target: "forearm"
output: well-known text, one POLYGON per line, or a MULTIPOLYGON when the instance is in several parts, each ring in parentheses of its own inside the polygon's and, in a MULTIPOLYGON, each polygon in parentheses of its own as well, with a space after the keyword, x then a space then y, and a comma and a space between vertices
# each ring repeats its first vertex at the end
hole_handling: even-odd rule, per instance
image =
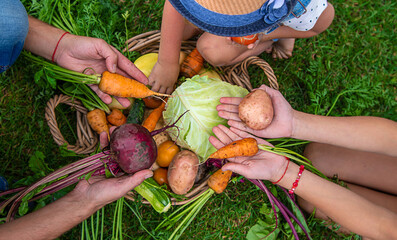
POLYGON ((32 213, 8 223, 0 225, 0 239, 23 239, 27 240, 44 239, 55 239, 78 224, 91 215, 97 210, 97 207, 88 205, 81 202, 78 196, 72 193, 32 213))
POLYGON ((61 30, 39 20, 29 16, 29 29, 27 37, 25 43, 24 48, 29 51, 33 53, 43 57, 49 60, 51 60, 53 52, 59 39, 65 31, 61 30))
POLYGON ((163 17, 161 29, 161 39, 159 51, 159 62, 165 62, 173 64, 179 64, 180 49, 183 36, 184 26, 185 28, 185 22, 184 18, 180 15, 168 1, 166 1, 164 7, 163 13, 163 17))
MULTIPOLYGON (((396 214, 372 203, 349 190, 319 177, 313 174, 308 171, 304 171, 297 187, 295 193, 312 204, 323 212, 334 221, 356 233, 374 239, 396 239, 397 235, 397 218, 396 214)), ((292 164, 282 180, 279 184, 285 188, 290 189, 297 176, 298 170, 298 165, 292 164)))
POLYGON ((292 137, 294 138, 316 142, 330 144, 357 150, 373 152, 390 155, 391 156, 397 156, 397 123, 393 121, 384 118, 360 116, 356 117, 330 117, 307 114, 302 112, 294 111, 293 130, 292 137))

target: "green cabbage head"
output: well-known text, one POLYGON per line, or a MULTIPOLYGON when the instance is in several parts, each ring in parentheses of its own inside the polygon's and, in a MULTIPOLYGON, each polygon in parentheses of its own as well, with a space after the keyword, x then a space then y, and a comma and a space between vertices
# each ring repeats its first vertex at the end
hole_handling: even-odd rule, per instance
POLYGON ((181 118, 177 124, 178 128, 171 128, 167 130, 172 139, 181 147, 195 152, 199 157, 201 162, 205 161, 209 155, 217 150, 209 142, 209 136, 213 135, 212 128, 220 124, 227 125, 227 121, 219 117, 216 108, 221 97, 243 97, 248 94, 248 90, 244 88, 230 84, 221 80, 213 78, 203 77, 197 75, 192 78, 188 79, 175 90, 168 101, 166 109, 163 113, 165 123, 171 123, 188 110, 188 112, 181 118))

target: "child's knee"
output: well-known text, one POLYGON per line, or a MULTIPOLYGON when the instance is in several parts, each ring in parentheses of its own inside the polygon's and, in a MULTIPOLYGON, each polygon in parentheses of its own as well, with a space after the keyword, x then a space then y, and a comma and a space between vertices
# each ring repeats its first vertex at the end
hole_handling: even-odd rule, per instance
POLYGON ((225 43, 218 37, 214 37, 210 35, 205 35, 205 37, 204 34, 198 40, 196 45, 198 50, 204 59, 213 66, 223 66, 230 65, 232 60, 227 51, 225 48, 225 43))
POLYGON ((200 53, 205 60, 206 61, 213 66, 222 66, 227 65, 228 62, 226 58, 225 60, 225 55, 221 53, 220 49, 213 46, 213 45, 201 42, 201 44, 197 43, 197 48, 200 53))

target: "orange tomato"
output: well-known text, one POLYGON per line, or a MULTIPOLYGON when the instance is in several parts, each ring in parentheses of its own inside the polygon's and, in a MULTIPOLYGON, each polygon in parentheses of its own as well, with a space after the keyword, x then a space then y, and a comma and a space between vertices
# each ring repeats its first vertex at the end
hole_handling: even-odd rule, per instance
POLYGON ((168 181, 167 177, 168 171, 166 168, 157 168, 153 173, 153 179, 160 185, 167 184, 168 186, 168 181))
POLYGON ((156 108, 160 106, 162 102, 160 99, 152 97, 149 97, 141 99, 144 101, 146 107, 151 108, 156 108))
POLYGON ((255 43, 258 39, 258 35, 256 34, 252 35, 251 35, 240 37, 231 37, 231 38, 233 41, 238 43, 242 45, 248 45, 252 43, 255 43))
POLYGON ((162 167, 168 167, 170 164, 173 158, 180 150, 179 148, 173 141, 167 140, 159 145, 158 148, 158 152, 156 161, 159 166, 162 167))

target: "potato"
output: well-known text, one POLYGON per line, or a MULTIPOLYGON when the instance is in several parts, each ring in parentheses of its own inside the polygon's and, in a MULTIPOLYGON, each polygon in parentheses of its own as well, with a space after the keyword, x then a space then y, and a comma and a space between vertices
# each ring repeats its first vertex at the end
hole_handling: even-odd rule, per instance
POLYGON ((239 105, 239 116, 242 121, 249 127, 255 130, 260 130, 264 129, 269 126, 272 121, 274 112, 273 111, 273 107, 271 99, 269 95, 264 90, 260 89, 256 89, 244 97, 242 101, 239 105))
POLYGON ((195 153, 188 150, 183 150, 175 155, 168 168, 168 179, 169 185, 173 192, 180 195, 186 194, 193 186, 198 170, 199 160, 195 153))

